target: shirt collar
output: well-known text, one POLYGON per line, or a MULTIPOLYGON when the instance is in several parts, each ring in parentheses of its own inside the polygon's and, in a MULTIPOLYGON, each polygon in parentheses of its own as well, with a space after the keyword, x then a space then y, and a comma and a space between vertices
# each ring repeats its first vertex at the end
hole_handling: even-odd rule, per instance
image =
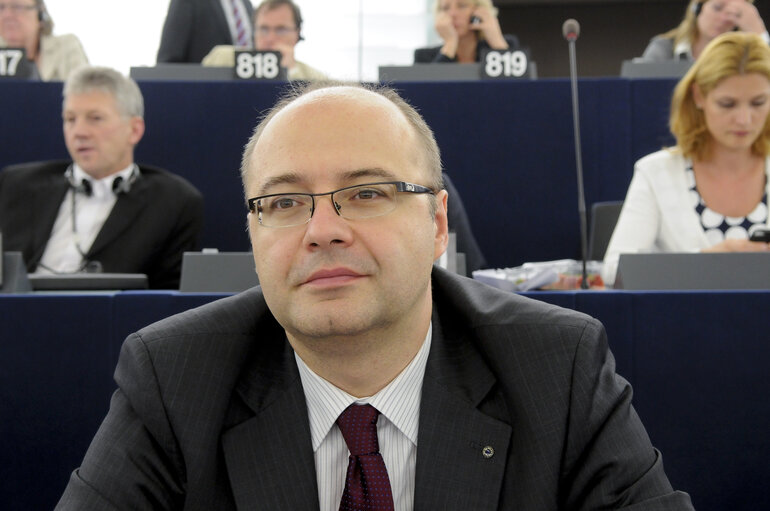
POLYGON ((421 348, 404 370, 386 386, 374 395, 366 398, 357 398, 338 388, 312 371, 295 352, 295 357, 307 402, 313 450, 317 450, 334 425, 339 415, 352 403, 370 404, 376 408, 406 436, 413 444, 417 445, 418 422, 422 384, 431 343, 432 329, 431 323, 421 348))

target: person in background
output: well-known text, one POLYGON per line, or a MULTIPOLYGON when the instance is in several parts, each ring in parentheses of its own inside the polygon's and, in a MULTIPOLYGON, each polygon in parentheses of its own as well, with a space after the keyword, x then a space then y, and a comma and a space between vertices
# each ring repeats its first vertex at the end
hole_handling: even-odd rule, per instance
POLYGON ((441 46, 415 49, 414 56, 414 63, 448 62, 453 63, 466 63, 479 62, 484 52, 490 49, 500 50, 519 48, 519 42, 516 36, 509 34, 503 35, 497 17, 497 11, 490 0, 437 0, 435 4, 435 29, 443 41, 441 46))
MULTIPOLYGON (((256 9, 254 16, 254 32, 253 47, 242 47, 237 49, 252 49, 270 51, 279 51, 281 55, 281 66, 287 69, 287 79, 292 80, 323 80, 327 78, 325 74, 303 62, 295 60, 295 47, 299 41, 304 40, 301 34, 302 24, 302 17, 299 7, 291 0, 263 0, 256 9)), ((206 66, 233 67, 235 62, 235 47, 231 45, 218 45, 203 59, 202 64, 206 66)))
POLYGON ((765 25, 756 8, 753 4, 754 0, 691 0, 679 26, 652 39, 641 57, 640 61, 696 60, 709 42, 719 35, 729 31, 736 30, 754 33, 762 36, 766 43, 770 43, 770 38, 766 30, 765 25))
POLYGON ((196 249, 203 218, 203 197, 193 186, 180 177, 158 168, 134 163, 134 148, 145 132, 143 99, 137 83, 112 69, 86 66, 75 70, 64 84, 62 114, 64 139, 72 161, 37 162, 7 167, 0 172, 0 231, 3 235, 4 249, 22 252, 28 271, 42 273, 73 273, 82 271, 120 273, 145 273, 151 288, 178 288, 183 252, 196 249))
POLYGON ((768 195, 770 187, 770 47, 756 33, 730 32, 714 39, 675 88, 671 102, 670 129, 676 140, 676 146, 653 153, 638 161, 617 223, 605 254, 603 276, 606 283, 614 283, 620 254, 646 252, 732 252, 769 251, 770 244, 747 239, 754 230, 768 226, 768 195))
POLYGON ((688 494, 672 490, 657 452, 632 406, 630 385, 618 375, 602 324, 586 315, 509 293, 437 268, 435 262, 447 248, 447 192, 443 189, 440 154, 433 134, 420 115, 391 89, 313 82, 295 87, 259 122, 243 153, 242 174, 249 231, 260 286, 167 319, 132 334, 123 344, 115 376, 118 386, 105 419, 56 507, 58 511, 87 509, 336 510, 491 510, 572 509, 693 510, 688 494))
POLYGON ((171 0, 162 31, 160 44, 157 55, 157 63, 200 63, 202 59, 214 46, 222 44, 249 45, 252 38, 253 28, 251 22, 253 18, 253 8, 250 0, 171 0))
POLYGON ((27 58, 36 65, 41 80, 48 81, 64 81, 71 71, 83 65, 88 65, 88 60, 79 39, 73 34, 53 36, 53 21, 47 10, 43 0, 0 0, 0 47, 16 47, 25 49, 27 58))

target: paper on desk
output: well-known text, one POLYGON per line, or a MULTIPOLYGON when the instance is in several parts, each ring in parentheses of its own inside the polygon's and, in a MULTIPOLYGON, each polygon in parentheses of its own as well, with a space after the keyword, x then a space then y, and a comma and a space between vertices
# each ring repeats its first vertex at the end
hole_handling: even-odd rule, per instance
MULTIPOLYGON (((573 275, 582 276, 582 262, 572 259, 537 262, 530 262, 514 268, 494 269, 483 269, 472 272, 474 279, 507 291, 527 291, 557 285, 560 281, 564 281, 565 276, 573 275)), ((587 261, 587 270, 590 275, 599 275, 601 271, 602 261, 587 261)))

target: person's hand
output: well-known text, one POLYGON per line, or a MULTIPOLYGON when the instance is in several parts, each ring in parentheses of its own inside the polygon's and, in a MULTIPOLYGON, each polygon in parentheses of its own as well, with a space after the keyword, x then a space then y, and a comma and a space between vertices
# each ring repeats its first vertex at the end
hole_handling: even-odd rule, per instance
POLYGON ((451 16, 445 12, 439 12, 435 18, 435 30, 445 43, 457 43, 458 35, 453 25, 451 16))
POLYGON ((725 5, 725 14, 738 29, 742 31, 755 33, 760 35, 766 31, 765 25, 755 5, 744 0, 729 0, 725 5))
POLYGON ((480 6, 474 10, 473 14, 479 21, 475 23, 471 23, 470 28, 481 32, 485 39, 492 49, 503 50, 509 47, 502 33, 498 19, 488 7, 480 6))
POLYGON ((770 243, 758 241, 751 241, 747 239, 727 239, 710 247, 701 251, 705 253, 710 252, 759 252, 770 251, 770 243))
POLYGON ((436 15, 435 22, 435 29, 444 42, 440 51, 442 54, 451 59, 456 58, 459 37, 456 30, 453 25, 451 16, 445 12, 440 12, 436 15))
POLYGON ((294 44, 281 44, 279 43, 274 45, 275 46, 275 50, 281 52, 281 66, 291 70, 295 66, 294 53, 294 44))

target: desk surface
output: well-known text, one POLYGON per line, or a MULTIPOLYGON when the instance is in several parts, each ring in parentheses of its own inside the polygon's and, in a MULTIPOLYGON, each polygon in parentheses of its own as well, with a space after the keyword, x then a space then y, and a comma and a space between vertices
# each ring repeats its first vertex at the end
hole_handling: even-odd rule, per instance
MULTIPOLYGON (((761 311, 770 310, 770 291, 734 292, 577 292, 528 293, 532 297, 582 311, 598 318, 605 324, 619 373, 634 385, 634 404, 656 446, 663 452, 666 469, 674 487, 690 492, 697 510, 751 510, 770 507, 770 464, 770 407, 765 396, 770 395, 770 347, 767 343, 767 321, 761 311)), ((48 295, 0 295, 2 334, 0 345, 0 417, 13 419, 0 421, 0 491, 7 509, 51 509, 106 412, 114 385, 112 375, 123 338, 129 333, 153 321, 224 296, 157 291, 145 292, 134 291, 104 294, 48 295)))

